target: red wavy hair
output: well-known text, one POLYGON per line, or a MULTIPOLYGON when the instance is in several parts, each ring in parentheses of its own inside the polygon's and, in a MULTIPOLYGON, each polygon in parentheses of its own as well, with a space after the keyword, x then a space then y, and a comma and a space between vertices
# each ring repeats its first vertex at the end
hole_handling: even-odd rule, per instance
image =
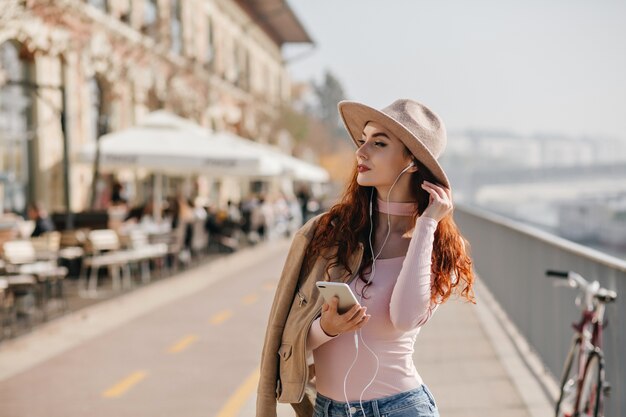
MULTIPOLYGON (((331 261, 328 266, 326 272, 335 265, 342 265, 352 275, 348 262, 349 255, 356 251, 360 241, 367 245, 369 233, 369 200, 372 187, 359 185, 356 180, 358 172, 355 165, 351 180, 349 181, 340 201, 321 217, 305 254, 305 268, 310 268, 319 255, 331 261)), ((470 243, 460 234, 451 214, 439 221, 434 238, 432 260, 432 271, 434 278, 430 301, 443 304, 455 291, 469 302, 475 303, 473 288, 474 277, 471 258, 469 254, 470 243)), ((418 207, 413 216, 414 223, 418 216, 425 210, 429 203, 429 194, 420 187, 424 180, 437 183, 431 172, 418 160, 414 160, 418 167, 417 171, 411 174, 410 188, 418 207)), ((357 274, 362 281, 367 282, 364 276, 366 272, 371 270, 372 260, 371 252, 366 249, 357 274)), ((373 215, 374 231, 377 226, 377 218, 373 215)), ((374 192, 373 206, 376 210, 377 200, 374 192)), ((410 155, 409 151, 405 147, 405 152, 410 155)))

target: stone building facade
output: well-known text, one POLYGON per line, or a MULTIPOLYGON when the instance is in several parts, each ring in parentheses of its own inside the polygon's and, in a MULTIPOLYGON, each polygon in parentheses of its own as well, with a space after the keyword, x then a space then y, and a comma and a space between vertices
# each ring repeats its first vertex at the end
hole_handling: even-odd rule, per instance
POLYGON ((0 180, 4 209, 21 211, 27 201, 39 201, 54 211, 64 209, 64 150, 67 149, 72 211, 78 211, 88 207, 93 171, 88 165, 76 163, 76 150, 105 133, 129 127, 151 110, 165 109, 218 130, 229 130, 257 141, 268 142, 276 133, 276 123, 282 108, 290 102, 290 81, 280 48, 287 42, 311 43, 310 38, 288 5, 280 0, 3 0, 0 18, 0 180))

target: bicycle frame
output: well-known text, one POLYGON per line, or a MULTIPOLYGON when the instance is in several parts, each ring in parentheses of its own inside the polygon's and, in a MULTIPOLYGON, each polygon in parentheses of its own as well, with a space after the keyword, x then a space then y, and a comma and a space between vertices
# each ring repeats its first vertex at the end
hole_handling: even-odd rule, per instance
POLYGON ((592 307, 586 306, 581 315, 581 320, 577 323, 572 323, 573 328, 581 339, 581 347, 587 350, 592 350, 596 347, 602 350, 602 344, 604 324, 604 319, 605 305, 598 302, 594 304, 592 300, 592 307), (591 331, 588 330, 591 325, 591 331), (586 347, 584 344, 586 341, 586 347))
MULTIPOLYGON (((567 401, 571 408, 566 415, 579 416, 581 412, 589 411, 579 409, 582 402, 589 399, 582 394, 589 395, 589 391, 586 387, 586 376, 591 366, 599 366, 600 371, 594 415, 603 415, 604 394, 600 391, 606 387, 603 371, 604 367, 604 355, 602 351, 605 309, 607 301, 614 301, 617 295, 612 291, 600 287, 599 281, 589 283, 580 275, 572 271, 554 271, 550 270, 545 273, 552 277, 566 278, 569 286, 573 288, 578 288, 581 292, 576 299, 576 305, 581 307, 582 313, 579 321, 571 324, 575 332, 572 340, 572 344, 566 362, 562 384, 566 383, 566 375, 570 375, 569 380, 575 387, 575 402, 567 401), (594 355, 600 365, 592 365, 594 355), (571 366, 576 366, 576 369, 571 369, 571 366)), ((560 415, 564 393, 564 384, 561 388, 561 396, 557 404, 557 415, 560 415)))
POLYGON ((593 305, 593 299, 591 309, 586 306, 581 315, 581 320, 577 323, 573 323, 572 326, 576 332, 574 340, 580 339, 577 372, 577 392, 575 406, 575 413, 579 412, 578 407, 582 390, 582 386, 588 360, 591 353, 595 351, 603 357, 602 348, 602 338, 604 326, 604 312, 605 308, 604 304, 598 302, 593 305))

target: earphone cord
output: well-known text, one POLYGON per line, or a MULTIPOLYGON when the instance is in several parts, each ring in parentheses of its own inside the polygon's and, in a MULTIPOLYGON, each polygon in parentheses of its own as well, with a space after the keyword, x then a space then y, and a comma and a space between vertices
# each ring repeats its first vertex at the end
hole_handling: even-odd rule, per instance
MULTIPOLYGON (((365 412, 363 408, 363 396, 365 392, 371 385, 374 382, 379 370, 379 358, 371 348, 366 344, 361 332, 361 329, 358 329, 358 336, 356 331, 354 336, 356 352, 354 359, 345 376, 343 385, 346 402, 349 405, 346 388, 347 383, 347 379, 358 358, 359 349, 358 340, 360 338, 362 342, 376 360, 376 370, 372 378, 362 391, 359 397, 359 401, 361 413, 365 416, 365 412)), ((375 274, 375 262, 381 254, 390 234, 390 214, 387 208, 387 224, 388 228, 386 236, 377 255, 374 255, 372 240, 373 227, 372 214, 372 200, 374 187, 371 188, 369 209, 370 219, 369 246, 373 258, 372 265, 372 271, 369 278, 368 277, 367 285, 369 285, 373 279, 375 274)), ((404 169, 398 176, 390 188, 387 195, 387 207, 389 204, 389 200, 391 191, 403 173, 407 171, 414 164, 411 164, 404 169)), ((363 296, 363 291, 359 298, 359 303, 361 304, 363 296)), ((350 407, 348 407, 349 416, 352 417, 352 412, 350 407)))

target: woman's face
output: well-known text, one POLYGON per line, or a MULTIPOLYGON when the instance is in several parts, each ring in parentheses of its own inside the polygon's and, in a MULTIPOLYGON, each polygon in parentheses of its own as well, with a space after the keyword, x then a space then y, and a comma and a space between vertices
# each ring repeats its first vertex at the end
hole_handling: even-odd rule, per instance
MULTIPOLYGON (((364 127, 356 154, 358 168, 357 183, 362 186, 376 186, 379 192, 388 191, 398 176, 411 162, 411 157, 406 153, 404 144, 392 133, 376 122, 370 122, 364 127)), ((393 189, 408 189, 410 173, 416 171, 416 167, 411 167, 398 180, 393 189)))

